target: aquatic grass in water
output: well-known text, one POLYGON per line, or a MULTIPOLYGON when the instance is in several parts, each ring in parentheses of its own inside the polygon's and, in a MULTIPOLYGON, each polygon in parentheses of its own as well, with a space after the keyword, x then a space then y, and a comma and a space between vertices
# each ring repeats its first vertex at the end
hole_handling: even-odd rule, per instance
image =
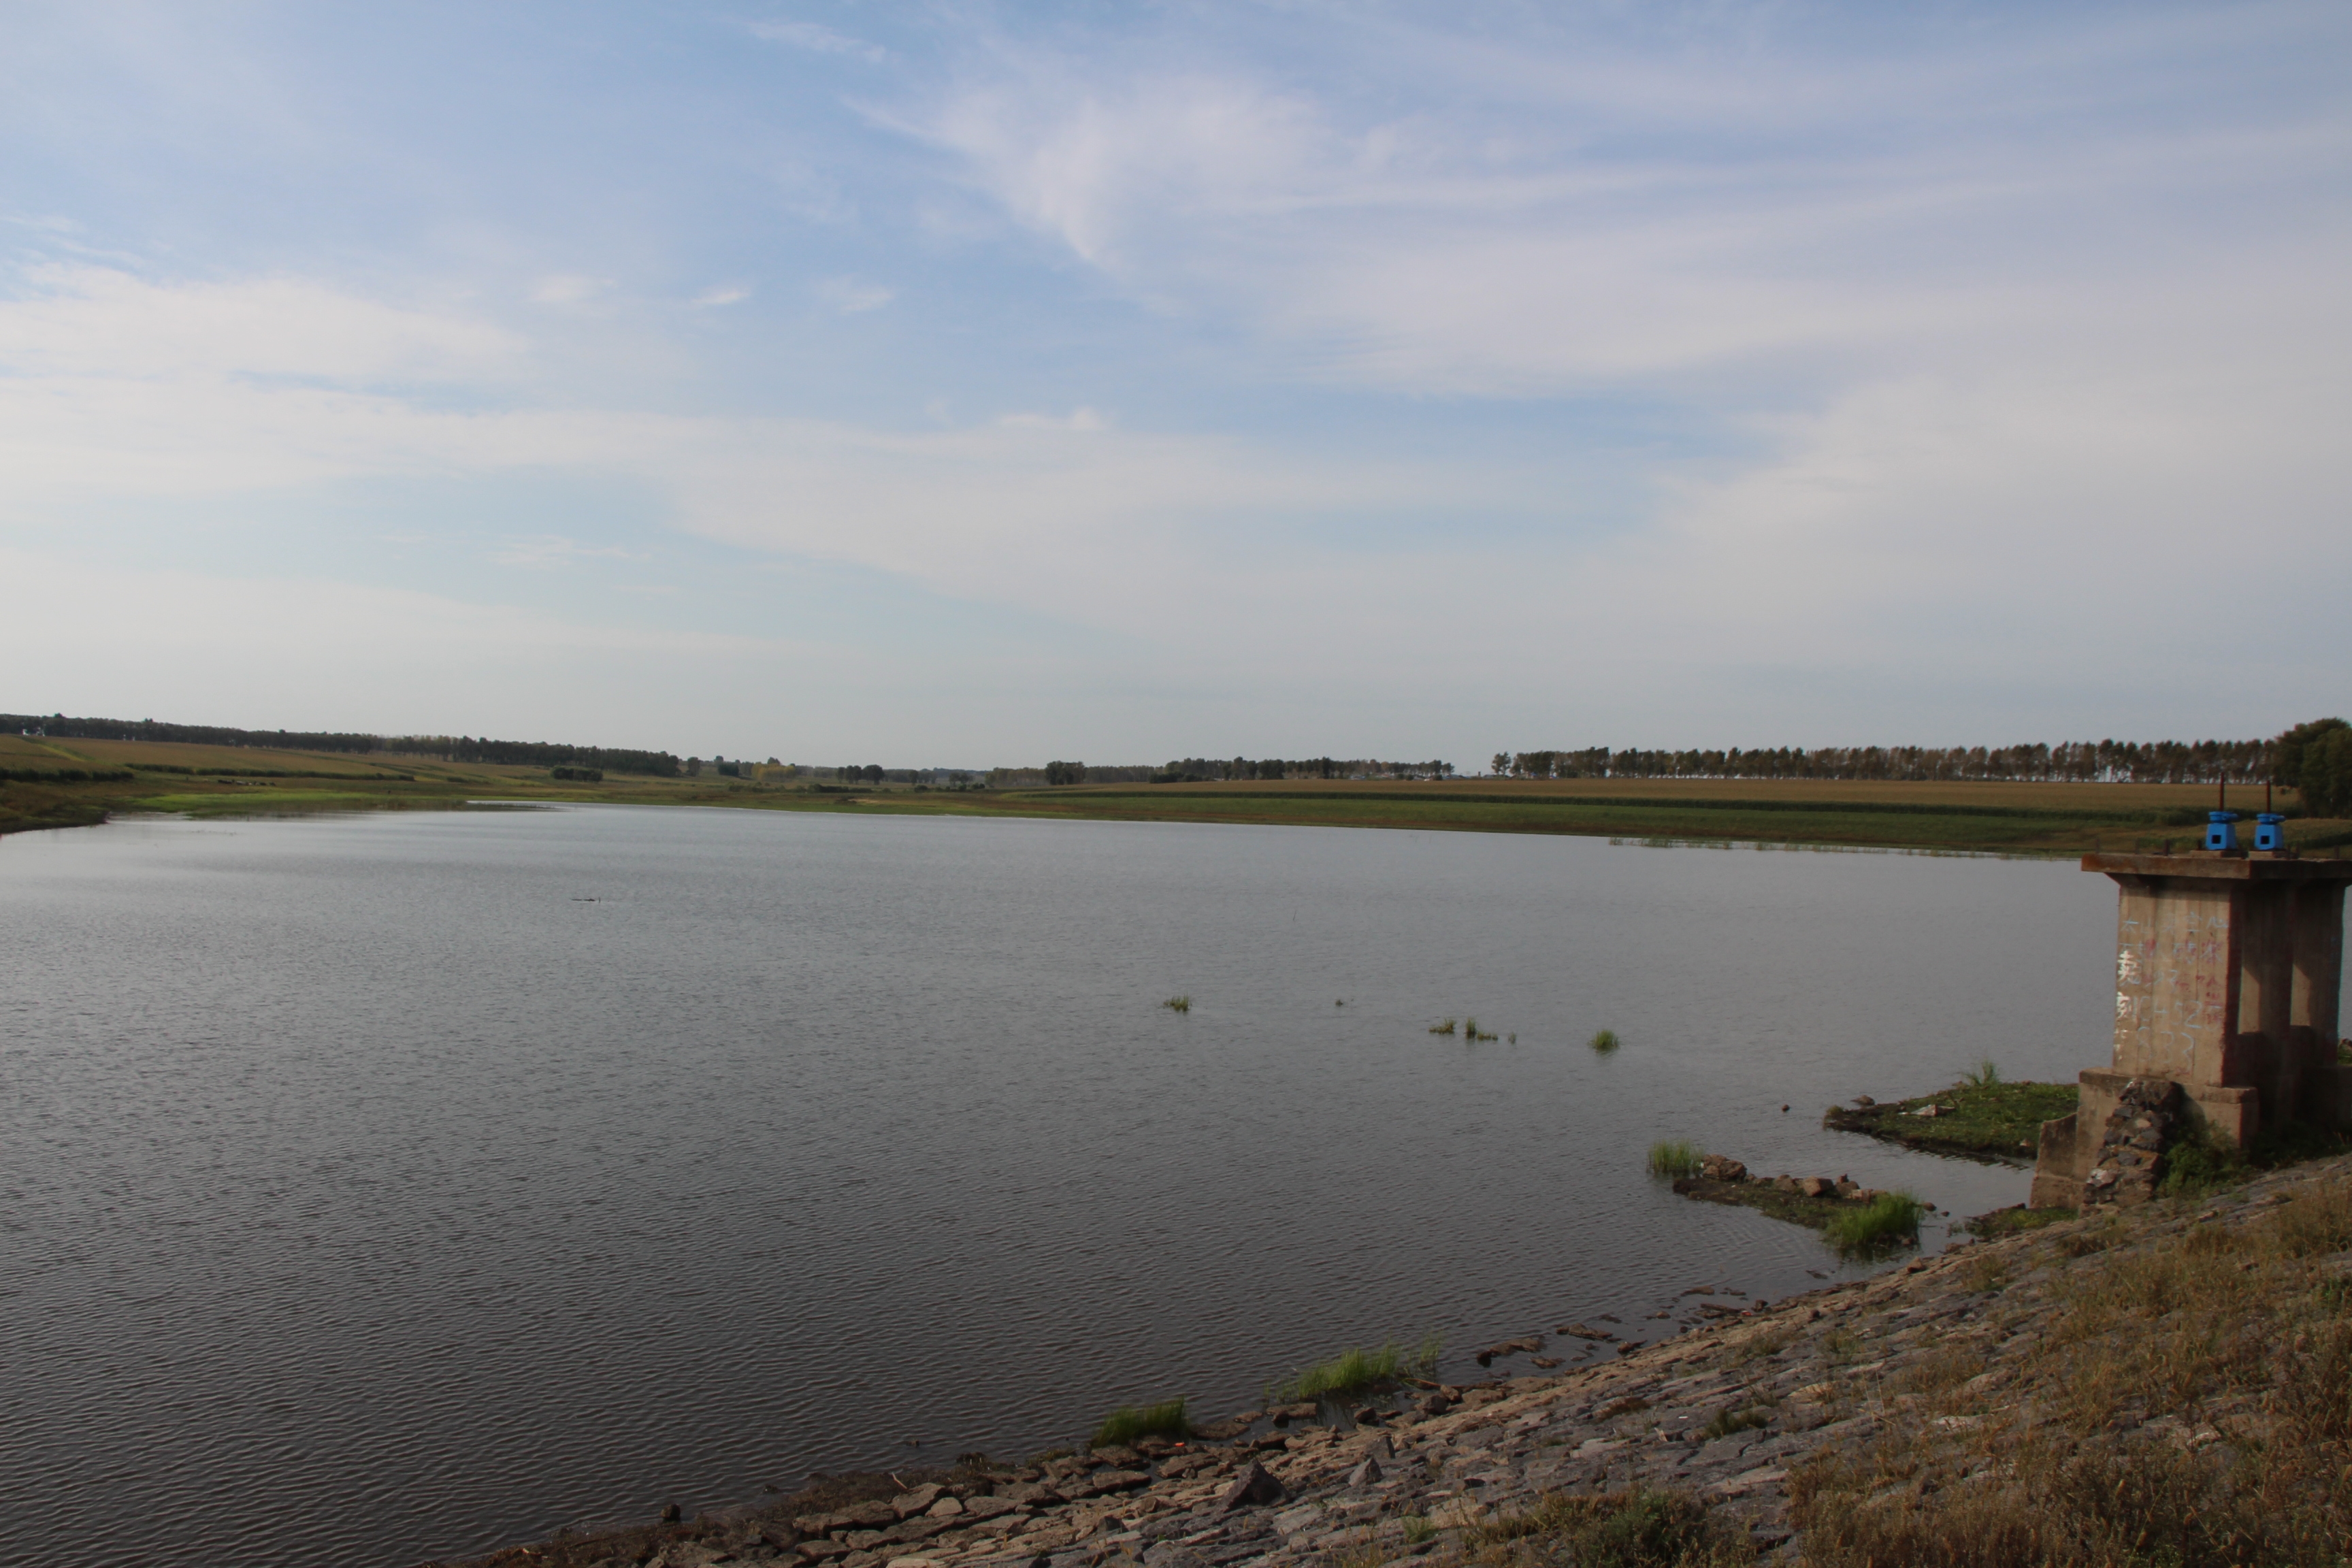
POLYGON ((1493 1033, 1482 1032, 1475 1016, 1465 1019, 1464 1032, 1466 1038, 1472 1041, 1495 1041, 1498 1037, 1493 1033))
POLYGON ((1449 1016, 1439 1024, 1430 1026, 1428 1032, 1434 1035, 1453 1036, 1456 1031, 1456 1020, 1449 1016))
POLYGON ((1268 1403, 1300 1402, 1339 1396, 1391 1384, 1407 1377, 1426 1375, 1435 1369, 1443 1342, 1433 1335, 1411 1349, 1391 1342, 1376 1348, 1354 1347, 1328 1361, 1313 1364, 1294 1373, 1291 1378, 1268 1388, 1268 1403))
POLYGON ((1090 1445, 1097 1448, 1130 1443, 1140 1437, 1158 1436, 1179 1439, 1189 1437, 1193 1431, 1186 1412, 1186 1399, 1179 1399, 1139 1406, 1121 1406, 1107 1415, 1093 1434, 1090 1445))
POLYGON ((1653 1143, 1648 1152, 1647 1168, 1652 1176, 1687 1177, 1697 1173, 1702 1157, 1701 1152, 1696 1144, 1685 1140, 1664 1140, 1653 1143))
POLYGON ((1825 1237, 1843 1257, 1874 1256, 1916 1240, 1919 1222, 1928 1206, 1906 1192, 1884 1193, 1863 1206, 1832 1216, 1824 1230, 1825 1237))
POLYGON ((1593 1035, 1589 1042, 1590 1048, 1596 1054, 1604 1056, 1612 1054, 1620 1048, 1621 1041, 1615 1030, 1604 1028, 1593 1035))
POLYGON ((1192 1005, 1192 1000, 1189 994, 1180 994, 1167 999, 1160 1005, 1164 1007, 1181 1014, 1189 1014, 1192 1005))

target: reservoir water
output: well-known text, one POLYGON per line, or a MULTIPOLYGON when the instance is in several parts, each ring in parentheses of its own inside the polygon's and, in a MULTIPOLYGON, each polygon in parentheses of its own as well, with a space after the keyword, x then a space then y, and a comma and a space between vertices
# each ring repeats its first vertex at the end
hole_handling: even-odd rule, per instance
POLYGON ((1349 1344, 1443 1334, 1454 1373, 1481 1344, 1612 1311, 1637 1331, 1687 1285, 1730 1284, 1775 1300, 1841 1270, 1811 1232, 1675 1197, 1641 1169, 1652 1139, 1683 1135, 1760 1167, 1908 1186, 1959 1216, 2023 1198, 2024 1172, 1913 1155, 1819 1127, 1827 1102, 1929 1091, 1988 1056, 2011 1077, 2067 1078, 2107 1054, 2113 888, 2063 862, 1620 846, 1582 838, 595 807, 220 823, 145 821, 0 841, 0 1562, 49 1564, 397 1564, 500 1545, 572 1523, 742 1501, 818 1471, 1023 1454, 1080 1436, 1115 1403, 1186 1395, 1207 1415, 1246 1407, 1271 1377, 1349 1344), (1494 1042, 1427 1032, 1472 1015, 1494 1042), (1584 1044, 1604 1026, 1625 1042, 1609 1058, 1584 1044))

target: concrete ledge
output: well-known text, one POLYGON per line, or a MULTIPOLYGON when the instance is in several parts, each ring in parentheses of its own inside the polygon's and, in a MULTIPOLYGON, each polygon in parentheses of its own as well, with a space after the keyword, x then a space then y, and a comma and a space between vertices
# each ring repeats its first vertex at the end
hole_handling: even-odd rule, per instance
POLYGON ((2079 1111, 2041 1123, 2036 1166, 2027 1204, 2033 1208, 2082 1208, 2084 1195, 2084 1174, 2078 1171, 2076 1155, 2081 1115, 2079 1111))
POLYGON ((2239 856, 2177 854, 2172 855, 2096 853, 2084 856, 2081 865, 2083 870, 2119 876, 2237 881, 2352 882, 2352 859, 2309 859, 2276 858, 2267 853, 2239 856))
POLYGON ((2262 1120, 2259 1090, 2252 1087, 2208 1087, 2189 1089, 2188 1108, 2190 1119, 2212 1136, 2239 1149, 2246 1147, 2259 1131, 2262 1120))

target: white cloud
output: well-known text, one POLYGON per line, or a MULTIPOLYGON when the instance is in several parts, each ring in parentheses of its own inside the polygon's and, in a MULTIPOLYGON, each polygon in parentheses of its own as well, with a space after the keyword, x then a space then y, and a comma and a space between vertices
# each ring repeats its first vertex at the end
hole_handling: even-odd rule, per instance
POLYGON ((583 304, 610 292, 616 286, 614 280, 576 274, 559 274, 543 277, 535 282, 529 294, 531 302, 544 305, 565 306, 583 304))
POLYGON ((1332 26, 1314 86, 1244 64, 1205 65, 1198 50, 1106 52, 1001 42, 952 96, 894 121, 951 153, 974 187, 1153 307, 1251 325, 1295 372, 1381 387, 1517 397, 1633 390, 1706 398, 1768 376, 1787 401, 1948 353, 2031 352, 2053 322, 2124 297, 2163 314, 2286 269, 2311 300, 2325 300, 2346 248, 2338 212, 2352 128, 2342 110, 2210 92, 2159 117, 2147 113, 2147 82, 2226 58, 2322 43, 2333 26, 2309 7, 2230 17, 2115 16, 1946 37, 1914 54, 1837 53, 1774 37, 1769 18, 1749 18, 1757 38, 1653 38, 1639 49, 1601 33, 1479 44, 1454 31, 1394 24, 1332 26))
POLYGON ((845 314, 856 313, 877 309, 890 302, 896 296, 892 289, 848 276, 841 276, 820 280, 814 287, 820 300, 837 311, 845 314))
POLYGON ((498 564, 541 568, 558 567, 585 560, 611 560, 628 561, 646 559, 646 552, 629 550, 616 545, 591 545, 557 534, 542 533, 509 539, 488 557, 498 564))
MULTIPOLYGON (((1515 509, 1528 504, 1511 475, 1466 475, 1444 467, 1294 456, 1234 437, 1123 431, 1098 411, 1018 412, 960 428, 900 432, 802 418, 676 415, 561 405, 454 409, 376 383, 386 370, 441 364, 461 352, 522 357, 512 341, 457 318, 387 311, 319 286, 273 283, 258 289, 258 301, 299 301, 301 319, 275 323, 287 337, 213 329, 222 289, 139 285, 123 313, 50 311, 37 299, 0 327, 43 346, 29 373, 0 377, 0 521, 32 524, 120 499, 255 495, 358 479, 553 472, 629 479, 668 498, 675 525, 711 540, 891 572, 945 594, 1118 626, 1180 580, 1204 595, 1234 595, 1211 538, 1240 528, 1271 541, 1291 525, 1393 514, 1399 508, 1515 509), (151 358, 119 374, 100 371, 134 331, 152 333, 151 358), (253 374, 260 366, 345 374, 289 384, 253 374), (206 331, 176 321, 182 307, 206 331)), ((496 545, 507 563, 546 565, 585 552, 554 535, 496 545)), ((90 295, 80 278, 46 278, 54 294, 79 310, 90 295)))
POLYGON ((812 22, 754 22, 748 28, 756 37, 811 52, 859 58, 871 63, 882 63, 888 58, 887 51, 876 45, 812 22))
POLYGON ((716 285, 704 290, 693 298, 692 303, 699 308, 722 307, 739 303, 751 297, 753 290, 747 285, 716 285))
POLYGON ((224 282, 154 282, 115 268, 41 264, 20 272, 13 297, 0 299, 0 372, 11 376, 94 377, 121 381, 180 374, 309 377, 352 383, 387 379, 448 382, 496 378, 511 372, 523 353, 523 340, 498 327, 444 311, 389 305, 297 278, 277 277, 224 282))

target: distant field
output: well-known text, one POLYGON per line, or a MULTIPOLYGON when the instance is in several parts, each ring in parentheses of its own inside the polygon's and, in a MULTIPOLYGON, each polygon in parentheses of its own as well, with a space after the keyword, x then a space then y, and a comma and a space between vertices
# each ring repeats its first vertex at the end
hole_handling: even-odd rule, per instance
MULTIPOLYGON (((1314 823, 1350 826, 2017 852, 2063 853, 2185 841, 2196 833, 2213 795, 2203 787, 2105 784, 1936 784, 1783 781, 1576 780, 1333 784, 1320 781, 1201 785, 1078 787, 1008 793, 992 798, 994 808, 1064 816, 1314 823)), ((2297 837, 2312 841, 2342 833, 2352 824, 2297 823, 2297 837)))
MULTIPOLYGON (((1272 781, 1226 784, 1087 785, 982 792, 922 792, 899 786, 818 793, 804 785, 718 777, 664 779, 612 773, 596 784, 554 780, 544 768, 450 763, 408 756, 0 736, 0 771, 123 773, 129 777, 0 782, 0 830, 92 824, 110 813, 147 810, 205 816, 447 806, 470 798, 718 805, 857 814, 992 815, 1098 820, 1164 820, 1595 836, 1630 838, 2039 854, 2189 845, 2214 798, 2210 786, 1983 783, 1926 784, 1839 781, 1637 780, 1272 781)), ((2352 822, 2294 820, 2290 841, 2311 851, 2341 853, 2352 841, 2352 822)), ((2259 792, 2239 788, 2230 803, 2244 812, 2259 809, 2259 792)))

